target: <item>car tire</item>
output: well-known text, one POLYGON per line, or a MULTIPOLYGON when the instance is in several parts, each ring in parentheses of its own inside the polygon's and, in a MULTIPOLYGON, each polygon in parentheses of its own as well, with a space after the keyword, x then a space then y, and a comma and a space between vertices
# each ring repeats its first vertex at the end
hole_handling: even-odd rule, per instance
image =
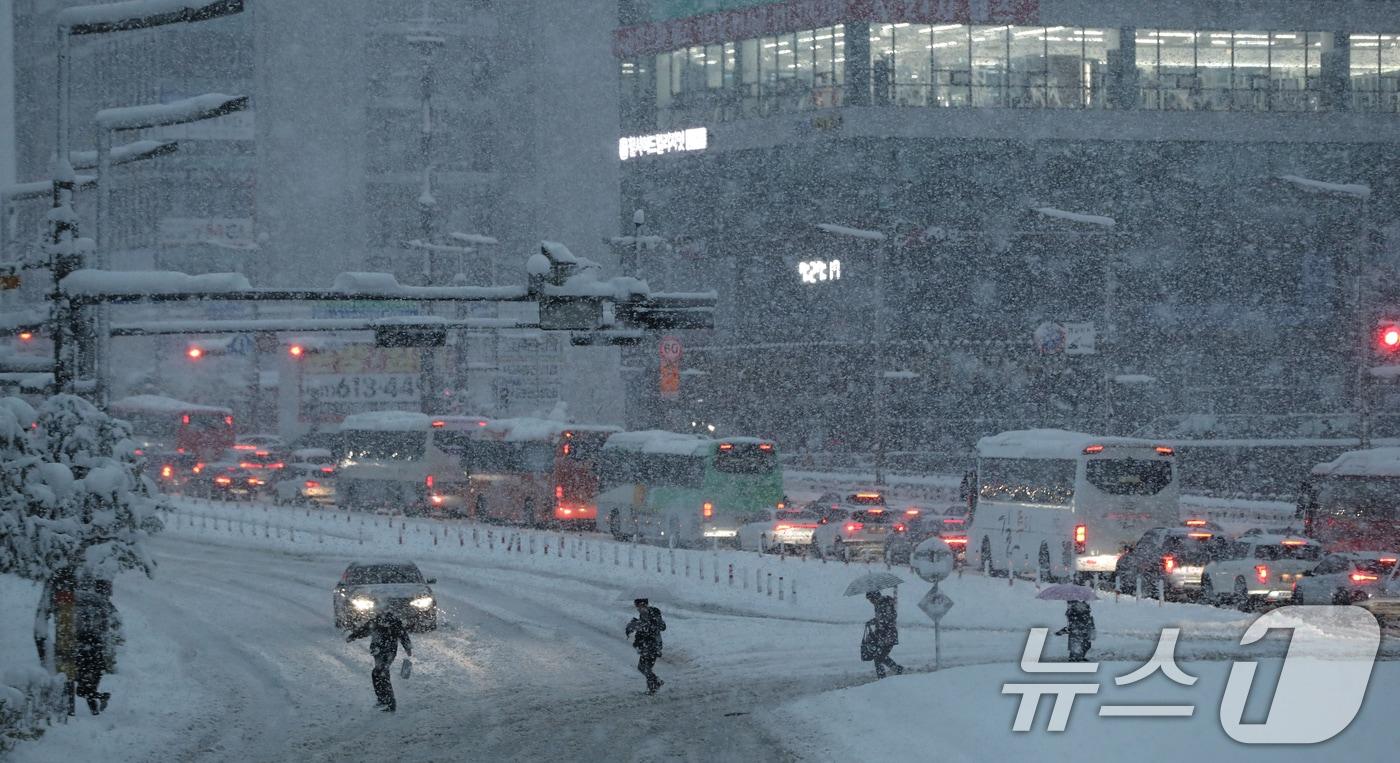
POLYGON ((841 538, 837 537, 833 542, 832 547, 832 555, 836 560, 847 563, 850 561, 850 554, 849 549, 841 538))
POLYGON ((981 543, 979 564, 983 575, 987 577, 992 577, 996 576, 996 572, 992 560, 991 544, 989 538, 984 536, 981 543))
POLYGON ((760 535, 758 547, 758 552, 761 554, 766 554, 771 553, 768 543, 766 533, 760 535))
POLYGON ((342 612, 337 608, 333 607, 333 616, 335 628, 339 630, 349 630, 349 624, 346 620, 342 612))
POLYGON ((1241 612, 1248 612, 1251 608, 1250 598, 1248 594, 1247 583, 1243 577, 1237 577, 1234 583, 1232 595, 1233 603, 1241 612))
POLYGON ((1198 596, 1201 603, 1211 605, 1217 604, 1217 599, 1210 576, 1203 574, 1198 596))
POLYGON ((1352 598, 1344 589, 1337 589, 1332 596, 1332 604, 1344 606, 1352 604, 1352 598))

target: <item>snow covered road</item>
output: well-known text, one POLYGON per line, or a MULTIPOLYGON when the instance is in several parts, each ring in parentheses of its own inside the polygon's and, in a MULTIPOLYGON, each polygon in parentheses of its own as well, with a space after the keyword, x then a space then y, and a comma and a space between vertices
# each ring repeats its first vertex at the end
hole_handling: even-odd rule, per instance
MULTIPOLYGON (((116 601, 128 625, 120 672, 103 684, 114 694, 112 710, 98 719, 83 715, 15 751, 16 761, 130 760, 213 761, 356 760, 784 760, 811 753, 786 735, 781 707, 798 698, 867 684, 870 668, 855 657, 866 604, 838 593, 859 566, 786 563, 804 576, 801 605, 663 572, 628 583, 624 566, 580 558, 515 556, 454 544, 336 543, 298 534, 300 546, 249 534, 186 525, 176 525, 150 545, 160 565, 154 580, 118 579, 116 601), (436 632, 415 635, 413 678, 395 680, 400 712, 390 716, 374 711, 366 642, 347 643, 331 624, 330 589, 352 557, 411 556, 436 583, 443 624, 436 632), (668 682, 658 697, 647 697, 621 629, 631 613, 625 594, 637 584, 657 591, 668 622, 665 657, 656 670, 668 682)), ((945 666, 1014 665, 1031 624, 1056 624, 1063 607, 1034 600, 1032 583, 968 576, 944 584, 957 604, 941 637, 945 666)), ((1180 655, 1214 661, 1236 653, 1241 614, 1202 607, 1126 600, 1098 605, 1101 659, 1144 660, 1152 651, 1158 626, 1171 623, 1185 628, 1180 655)), ((932 629, 912 605, 916 594, 901 601, 902 641, 894 656, 915 671, 932 668, 932 629)), ((0 624, 0 659, 33 659, 24 624, 0 624)), ((38 592, 33 586, 5 578, 0 591, 26 612, 38 592)), ((1064 648, 1058 638, 1046 650, 1051 655, 1064 648)))

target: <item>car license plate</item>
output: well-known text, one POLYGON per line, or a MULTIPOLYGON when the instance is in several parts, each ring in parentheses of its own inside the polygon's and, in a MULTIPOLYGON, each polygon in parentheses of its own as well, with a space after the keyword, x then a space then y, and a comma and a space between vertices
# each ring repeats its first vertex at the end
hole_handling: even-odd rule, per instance
POLYGON ((867 528, 867 532, 870 534, 886 534, 886 527, 875 527, 867 528))

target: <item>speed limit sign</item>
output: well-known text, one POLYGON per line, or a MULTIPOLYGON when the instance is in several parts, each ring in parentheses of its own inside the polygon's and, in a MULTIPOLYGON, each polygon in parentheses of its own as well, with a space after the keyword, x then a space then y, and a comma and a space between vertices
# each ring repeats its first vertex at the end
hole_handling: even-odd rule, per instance
POLYGON ((669 363, 676 363, 681 359, 683 351, 682 343, 677 337, 667 335, 661 339, 659 347, 659 354, 662 361, 669 363))

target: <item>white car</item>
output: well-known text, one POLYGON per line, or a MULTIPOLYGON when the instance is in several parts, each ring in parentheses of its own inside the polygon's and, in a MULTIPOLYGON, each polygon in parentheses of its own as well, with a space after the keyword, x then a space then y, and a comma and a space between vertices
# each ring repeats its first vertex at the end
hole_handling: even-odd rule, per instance
POLYGON ((814 532, 822 517, 811 509, 789 508, 769 510, 767 518, 741 525, 738 531, 738 543, 741 550, 757 551, 761 553, 784 551, 791 553, 799 553, 810 546, 814 532))
POLYGON ((322 471, 327 468, 314 464, 300 464, 294 463, 284 468, 280 479, 273 485, 274 499, 279 504, 303 504, 334 505, 336 496, 334 469, 329 472, 322 471))
POLYGON ((894 533, 905 531, 905 526, 899 520, 899 515, 883 508, 851 508, 843 506, 829 511, 812 534, 812 551, 819 558, 831 557, 840 560, 882 559, 886 542, 894 533))
POLYGON ((1328 555, 1310 571, 1305 572, 1296 582, 1291 604, 1352 604, 1370 598, 1381 589, 1383 584, 1396 568, 1398 554, 1386 552, 1347 552, 1328 555))
POLYGON ((1207 563, 1202 571, 1200 595, 1203 601, 1220 604, 1229 603, 1246 610, 1257 604, 1268 602, 1285 602, 1291 599, 1295 580, 1302 579, 1304 573, 1314 568, 1322 557, 1322 547, 1314 540, 1299 536, 1259 533, 1244 535, 1232 543, 1237 545, 1227 553, 1221 553, 1218 560, 1207 563))

